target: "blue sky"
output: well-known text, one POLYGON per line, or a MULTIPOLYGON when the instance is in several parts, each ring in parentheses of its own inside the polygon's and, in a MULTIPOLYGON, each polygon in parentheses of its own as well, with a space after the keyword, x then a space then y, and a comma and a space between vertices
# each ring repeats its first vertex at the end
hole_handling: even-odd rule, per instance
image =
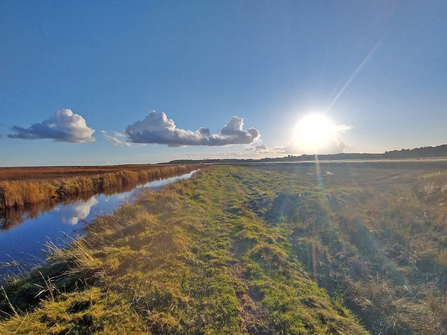
POLYGON ((0 166, 31 165, 86 165, 132 163, 152 163, 185 158, 237 157, 246 158, 302 153, 309 149, 296 144, 296 130, 300 120, 311 114, 323 114, 334 126, 334 147, 330 143, 321 151, 374 152, 447 143, 447 1, 240 1, 1 1, 0 6, 0 166))

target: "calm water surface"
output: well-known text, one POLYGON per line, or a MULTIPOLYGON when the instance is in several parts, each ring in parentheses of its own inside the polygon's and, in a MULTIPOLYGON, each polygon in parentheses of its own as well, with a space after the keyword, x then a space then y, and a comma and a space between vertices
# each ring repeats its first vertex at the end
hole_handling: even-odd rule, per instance
POLYGON ((79 236, 83 227, 94 220, 96 216, 110 213, 120 205, 132 199, 143 189, 159 190, 163 186, 173 182, 191 177, 198 169, 187 174, 175 177, 154 181, 138 186, 130 191, 108 196, 104 194, 96 195, 87 200, 80 200, 65 204, 59 204, 51 210, 44 212, 32 219, 26 219, 19 225, 14 226, 8 230, 0 230, 0 278, 6 274, 10 274, 28 270, 45 259, 46 243, 51 242, 57 245, 62 245, 79 236))

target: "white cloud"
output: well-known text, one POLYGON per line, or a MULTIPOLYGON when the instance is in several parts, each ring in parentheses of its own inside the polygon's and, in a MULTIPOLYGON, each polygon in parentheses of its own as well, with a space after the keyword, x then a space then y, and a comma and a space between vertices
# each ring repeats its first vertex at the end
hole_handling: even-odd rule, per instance
POLYGON ((102 130, 101 131, 101 132, 108 143, 113 145, 116 146, 126 146, 130 147, 131 145, 129 142, 123 141, 117 138, 117 137, 121 137, 124 136, 120 133, 115 133, 115 137, 108 135, 106 131, 102 130))
MULTIPOLYGON (((317 154, 332 154, 343 153, 348 146, 344 141, 337 137, 334 137, 327 141, 324 146, 316 149, 317 154)), ((270 150, 272 152, 295 155, 304 154, 314 154, 315 150, 305 146, 300 146, 300 144, 293 143, 289 143, 283 147, 276 147, 270 150)))
POLYGON ((258 145, 246 147, 246 151, 251 151, 255 153, 267 153, 271 152, 271 149, 264 144, 260 144, 258 145))
POLYGON ((32 124, 28 129, 13 125, 12 130, 16 134, 9 134, 8 137, 11 138, 26 139, 30 140, 35 139, 52 139, 58 142, 62 142, 79 143, 95 141, 95 138, 91 136, 95 131, 94 129, 87 127, 85 119, 81 116, 73 113, 70 109, 62 109, 57 111, 54 115, 45 120, 41 123, 32 124))
POLYGON ((166 113, 158 113, 155 111, 151 111, 148 116, 141 121, 137 121, 131 125, 127 126, 124 131, 131 142, 138 143, 146 143, 165 144, 171 147, 186 146, 220 146, 240 144, 250 144, 257 140, 260 136, 259 131, 253 127, 247 130, 243 130, 243 119, 235 116, 224 126, 220 133, 212 134, 208 128, 201 128, 196 131, 185 130, 177 128, 173 120, 167 118, 166 113))
POLYGON ((339 138, 335 138, 327 144, 324 148, 319 151, 322 151, 318 153, 322 154, 330 154, 343 153, 348 146, 344 141, 339 138))
POLYGON ((336 132, 337 133, 343 133, 353 128, 351 127, 353 126, 341 125, 337 125, 339 126, 335 126, 336 132))
POLYGON ((262 144, 262 145, 255 146, 255 152, 261 153, 265 153, 270 152, 270 150, 266 145, 262 144))

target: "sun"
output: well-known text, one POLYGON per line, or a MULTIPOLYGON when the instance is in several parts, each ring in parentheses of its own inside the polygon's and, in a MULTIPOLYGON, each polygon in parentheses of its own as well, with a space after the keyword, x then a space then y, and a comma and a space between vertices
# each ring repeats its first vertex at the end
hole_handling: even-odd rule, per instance
POLYGON ((324 116, 319 114, 311 114, 302 119, 299 123, 296 129, 295 139, 298 143, 303 144, 310 146, 314 149, 321 146, 325 145, 330 138, 334 135, 336 128, 332 122, 324 116))

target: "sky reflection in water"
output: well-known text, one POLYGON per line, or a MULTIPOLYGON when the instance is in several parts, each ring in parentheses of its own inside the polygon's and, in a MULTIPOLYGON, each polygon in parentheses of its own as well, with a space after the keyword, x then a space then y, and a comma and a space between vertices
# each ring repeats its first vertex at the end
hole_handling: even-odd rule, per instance
POLYGON ((187 179, 197 171, 193 171, 187 174, 162 180, 153 181, 146 184, 137 186, 136 188, 130 191, 113 195, 108 195, 102 194, 93 196, 87 200, 81 200, 66 204, 59 204, 51 210, 43 213, 36 218, 25 221, 22 224, 15 226, 9 230, 4 230, 0 231, 0 277, 11 272, 16 273, 24 269, 28 269, 45 258, 46 243, 51 242, 57 245, 63 245, 72 239, 78 237, 81 232, 80 230, 85 224, 93 221, 96 216, 110 213, 121 204, 132 199, 141 189, 148 188, 156 190, 169 183, 182 179, 187 179), (5 263, 11 263, 18 262, 21 266, 5 266, 5 263))

